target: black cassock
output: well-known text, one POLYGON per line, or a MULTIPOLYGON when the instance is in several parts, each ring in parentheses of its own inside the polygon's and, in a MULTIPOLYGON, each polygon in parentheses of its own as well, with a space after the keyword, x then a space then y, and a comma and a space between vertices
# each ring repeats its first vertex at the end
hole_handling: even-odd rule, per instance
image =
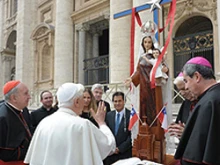
POLYGON ((220 84, 216 84, 204 92, 199 98, 199 100, 195 106, 192 113, 189 118, 185 127, 185 129, 181 138, 177 149, 175 155, 175 159, 182 159, 182 165, 189 165, 194 164, 196 165, 201 164, 220 165, 220 95, 220 84))
POLYGON ((186 99, 187 100, 184 100, 179 110, 175 123, 178 123, 180 120, 182 123, 186 123, 186 122, 188 118, 190 113, 191 101, 190 101, 186 99))
POLYGON ((24 109, 22 113, 25 121, 25 125, 23 120, 22 122, 22 117, 20 117, 20 111, 14 109, 13 107, 6 103, 2 103, 0 107, 0 159, 4 161, 9 161, 24 160, 31 138, 30 127, 31 127, 30 122, 30 118, 29 113, 27 108, 24 109))
POLYGON ((185 125, 193 109, 197 102, 197 100, 193 101, 187 100, 188 99, 184 100, 179 110, 175 123, 179 123, 180 120, 182 122, 180 123, 185 123, 185 125))
POLYGON ((56 113, 56 109, 52 107, 51 107, 49 111, 43 106, 40 107, 40 108, 34 111, 33 110, 31 114, 30 115, 31 121, 33 128, 33 130, 34 132, 37 126, 40 122, 41 120, 50 115, 54 113, 55 111, 56 113))

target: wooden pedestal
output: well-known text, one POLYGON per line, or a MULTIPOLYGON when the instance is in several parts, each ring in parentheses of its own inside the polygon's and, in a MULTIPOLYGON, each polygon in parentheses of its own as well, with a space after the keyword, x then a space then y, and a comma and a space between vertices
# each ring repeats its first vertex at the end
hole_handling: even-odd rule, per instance
POLYGON ((143 160, 147 160, 156 162, 161 163, 163 163, 165 160, 165 142, 164 138, 162 139, 157 139, 155 135, 156 134, 151 133, 151 130, 145 122, 144 124, 139 127, 139 133, 137 139, 134 140, 134 145, 132 149, 132 154, 134 157, 138 157, 143 160))
MULTIPOLYGON (((167 165, 174 165, 178 162, 170 155, 166 155, 166 146, 165 142, 164 131, 161 127, 161 125, 157 119, 155 123, 152 127, 150 127, 146 124, 146 120, 147 116, 140 117, 144 120, 143 123, 139 123, 139 133, 137 137, 138 138, 134 140, 134 144, 132 150, 132 156, 140 158, 142 160, 147 160, 167 165)), ((156 87, 155 90, 156 102, 155 106, 156 112, 158 114, 163 106, 162 96, 161 87, 156 87)))

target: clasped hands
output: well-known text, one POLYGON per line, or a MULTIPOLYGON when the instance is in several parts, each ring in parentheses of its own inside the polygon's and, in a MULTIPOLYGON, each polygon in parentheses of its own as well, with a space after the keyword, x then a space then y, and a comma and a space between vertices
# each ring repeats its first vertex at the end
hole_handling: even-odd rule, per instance
POLYGON ((168 128, 168 133, 172 136, 176 136, 177 138, 181 138, 182 135, 185 127, 185 124, 180 121, 177 123, 171 123, 168 128))

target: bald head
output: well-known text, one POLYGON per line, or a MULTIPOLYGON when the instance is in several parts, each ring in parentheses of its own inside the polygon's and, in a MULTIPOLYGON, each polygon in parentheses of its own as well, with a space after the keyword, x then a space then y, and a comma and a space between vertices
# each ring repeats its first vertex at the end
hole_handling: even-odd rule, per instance
POLYGON ((175 78, 174 83, 176 86, 179 92, 184 98, 189 100, 191 101, 195 100, 195 99, 191 92, 185 88, 185 84, 182 72, 181 74, 180 74, 175 78))

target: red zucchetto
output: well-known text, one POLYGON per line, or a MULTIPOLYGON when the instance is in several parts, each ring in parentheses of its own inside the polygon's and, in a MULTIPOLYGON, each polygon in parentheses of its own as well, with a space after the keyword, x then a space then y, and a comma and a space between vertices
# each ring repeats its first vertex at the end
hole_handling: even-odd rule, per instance
POLYGON ((5 95, 6 94, 15 87, 22 82, 14 80, 12 81, 10 81, 5 84, 3 88, 3 94, 5 95))

